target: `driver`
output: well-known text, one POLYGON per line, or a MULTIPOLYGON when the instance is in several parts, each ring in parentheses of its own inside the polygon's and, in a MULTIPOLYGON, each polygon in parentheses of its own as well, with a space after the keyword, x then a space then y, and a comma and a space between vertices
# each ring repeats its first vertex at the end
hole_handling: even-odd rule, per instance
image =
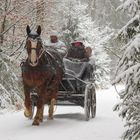
POLYGON ((58 33, 54 31, 50 34, 50 39, 49 40, 45 42, 46 47, 48 47, 55 50, 56 51, 58 51, 61 56, 64 57, 65 56, 67 52, 67 48, 64 42, 60 41, 58 38, 58 33))

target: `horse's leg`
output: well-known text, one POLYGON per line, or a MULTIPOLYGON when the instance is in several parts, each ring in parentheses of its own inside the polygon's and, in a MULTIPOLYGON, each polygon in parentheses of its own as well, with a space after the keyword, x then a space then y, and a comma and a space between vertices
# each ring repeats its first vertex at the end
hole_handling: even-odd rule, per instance
POLYGON ((40 89, 38 93, 39 98, 38 96, 37 109, 37 111, 33 122, 32 125, 39 125, 40 121, 43 121, 43 117, 44 105, 44 94, 45 94, 44 90, 42 90, 40 89))
POLYGON ((43 122, 43 117, 44 109, 44 105, 41 111, 40 122, 43 122))
POLYGON ((39 123, 43 121, 43 111, 44 107, 43 103, 40 99, 37 101, 41 103, 37 105, 37 110, 36 114, 34 118, 34 120, 32 124, 33 125, 39 125, 39 123))
POLYGON ((50 90, 51 98, 48 112, 48 119, 51 120, 53 119, 54 107, 55 103, 56 105, 57 93, 59 89, 59 81, 57 78, 53 80, 55 81, 51 82, 53 83, 52 88, 52 90, 50 90))
POLYGON ((48 119, 51 120, 53 119, 54 108, 55 102, 56 104, 56 99, 54 98, 52 98, 50 104, 48 114, 49 112, 48 119))
POLYGON ((24 85, 24 91, 25 99, 24 103, 25 107, 24 112, 25 117, 26 117, 30 118, 32 115, 31 103, 30 98, 30 91, 29 87, 28 87, 24 85))
MULTIPOLYGON (((43 104, 43 101, 41 101, 41 99, 38 100, 38 102, 41 102, 37 105, 37 111, 33 122, 32 125, 39 125, 40 122, 43 121, 43 109, 44 109, 44 104, 43 104)), ((40 98, 40 97, 39 97, 40 98)))

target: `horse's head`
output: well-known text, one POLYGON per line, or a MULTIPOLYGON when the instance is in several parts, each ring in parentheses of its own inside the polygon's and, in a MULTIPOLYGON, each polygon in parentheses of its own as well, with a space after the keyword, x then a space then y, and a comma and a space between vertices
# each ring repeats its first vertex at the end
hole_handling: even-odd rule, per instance
POLYGON ((38 31, 34 32, 31 31, 29 26, 27 25, 26 29, 27 35, 26 44, 26 48, 28 56, 28 59, 29 65, 34 67, 38 65, 39 61, 39 59, 43 51, 42 42, 40 37, 41 31, 41 26, 38 26, 37 30, 38 31))

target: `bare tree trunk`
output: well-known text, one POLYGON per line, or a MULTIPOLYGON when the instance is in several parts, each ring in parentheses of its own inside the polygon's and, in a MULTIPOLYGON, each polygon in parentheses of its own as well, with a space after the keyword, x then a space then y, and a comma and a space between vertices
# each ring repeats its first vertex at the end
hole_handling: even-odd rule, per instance
MULTIPOLYGON (((1 27, 0 33, 1 32, 2 33, 5 29, 6 17, 6 15, 5 15, 2 22, 1 27)), ((4 39, 4 35, 1 35, 0 38, 0 44, 3 45, 4 39)))
POLYGON ((38 26, 39 24, 42 28, 43 31, 44 29, 44 25, 45 11, 45 1, 43 0, 38 0, 36 3, 36 7, 37 11, 36 16, 36 22, 38 26))
POLYGON ((88 12, 92 18, 93 20, 95 18, 96 12, 96 0, 88 0, 88 12))
MULTIPOLYGON (((0 29, 0 33, 3 33, 5 29, 6 25, 6 17, 7 17, 6 13, 8 9, 8 0, 5 0, 5 2, 4 11, 3 11, 5 15, 4 15, 1 25, 0 29)), ((0 38, 0 44, 2 47, 4 40, 4 35, 1 35, 0 38)))

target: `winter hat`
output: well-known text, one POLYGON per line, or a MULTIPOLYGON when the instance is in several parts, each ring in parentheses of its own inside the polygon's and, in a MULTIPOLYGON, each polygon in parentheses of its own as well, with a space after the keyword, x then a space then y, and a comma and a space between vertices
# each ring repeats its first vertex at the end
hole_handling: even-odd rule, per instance
POLYGON ((59 36, 58 32, 56 31, 51 31, 50 34, 50 36, 59 36))
POLYGON ((71 43, 81 42, 83 45, 84 43, 84 39, 80 37, 77 38, 70 43, 73 44, 71 43))

